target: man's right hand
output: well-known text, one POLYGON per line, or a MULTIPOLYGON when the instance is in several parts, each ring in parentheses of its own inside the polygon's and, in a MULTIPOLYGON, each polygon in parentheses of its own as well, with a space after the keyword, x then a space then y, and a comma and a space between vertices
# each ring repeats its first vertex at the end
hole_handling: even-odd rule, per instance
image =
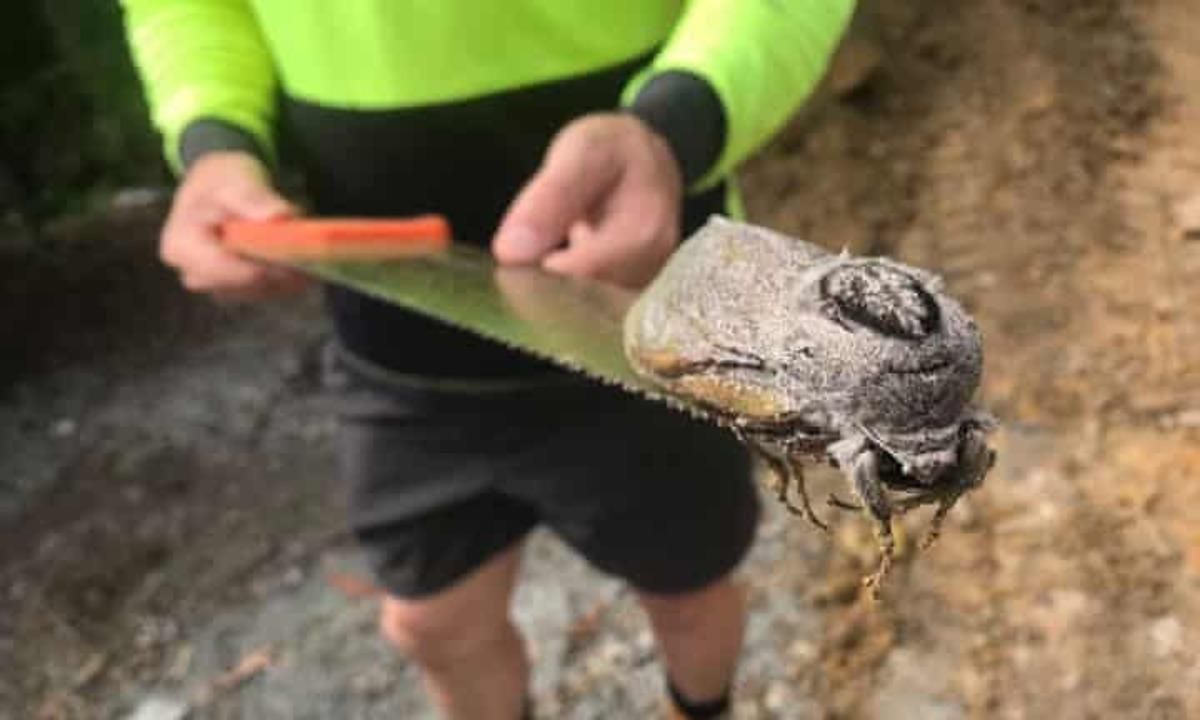
POLYGON ((231 300, 251 300, 298 292, 310 283, 303 276, 285 269, 268 266, 243 257, 223 247, 218 236, 221 223, 235 219, 266 220, 294 215, 296 209, 272 189, 265 166, 256 158, 244 152, 215 152, 203 156, 190 168, 176 193, 160 240, 160 256, 165 263, 178 271, 183 285, 189 290, 231 300))

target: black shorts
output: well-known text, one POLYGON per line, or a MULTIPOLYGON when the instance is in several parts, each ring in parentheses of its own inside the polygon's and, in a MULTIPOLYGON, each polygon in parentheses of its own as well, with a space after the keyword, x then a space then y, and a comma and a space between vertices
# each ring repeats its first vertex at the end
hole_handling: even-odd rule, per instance
POLYGON ((395 375, 335 349, 331 376, 338 387, 340 426, 339 452, 342 475, 351 483, 351 525, 386 590, 400 597, 420 597, 444 589, 543 523, 598 568, 648 592, 671 593, 699 589, 729 573, 751 546, 760 510, 746 452, 729 431, 706 425, 668 408, 580 378, 564 375, 437 387, 395 375))

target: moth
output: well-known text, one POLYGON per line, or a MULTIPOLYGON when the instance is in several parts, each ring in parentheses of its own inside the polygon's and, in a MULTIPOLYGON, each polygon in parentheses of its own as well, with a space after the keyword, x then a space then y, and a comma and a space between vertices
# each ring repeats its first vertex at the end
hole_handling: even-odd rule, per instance
POLYGON ((857 503, 830 497, 831 505, 862 511, 873 521, 880 546, 880 565, 865 581, 876 591, 892 565, 895 548, 892 518, 921 505, 937 505, 925 547, 937 537, 945 516, 963 494, 981 485, 996 456, 986 441, 995 421, 971 403, 982 374, 982 339, 974 321, 934 274, 890 260, 832 253, 816 245, 753 225, 714 216, 700 231, 685 241, 626 314, 623 327, 625 352, 635 372, 729 426, 771 470, 777 495, 789 510, 827 529, 812 507, 802 469, 804 461, 828 461, 841 470, 857 503))

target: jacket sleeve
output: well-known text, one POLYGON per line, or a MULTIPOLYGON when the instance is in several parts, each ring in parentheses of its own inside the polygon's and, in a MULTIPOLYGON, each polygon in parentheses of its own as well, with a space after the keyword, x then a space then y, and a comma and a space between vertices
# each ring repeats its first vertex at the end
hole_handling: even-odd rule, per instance
POLYGON ((122 0, 127 35, 155 124, 164 137, 166 158, 178 172, 202 152, 225 149, 247 150, 269 159, 274 156, 272 134, 276 101, 276 78, 273 63, 247 0, 122 0))
POLYGON ((852 14, 855 0, 689 0, 682 16, 667 43, 648 68, 631 81, 622 100, 666 136, 681 157, 687 178, 702 188, 716 182, 767 141, 807 99, 821 79, 852 14), (704 154, 704 128, 718 139, 708 141, 707 158, 699 161, 696 156, 704 154), (713 107, 722 116, 715 119, 704 108, 713 107))

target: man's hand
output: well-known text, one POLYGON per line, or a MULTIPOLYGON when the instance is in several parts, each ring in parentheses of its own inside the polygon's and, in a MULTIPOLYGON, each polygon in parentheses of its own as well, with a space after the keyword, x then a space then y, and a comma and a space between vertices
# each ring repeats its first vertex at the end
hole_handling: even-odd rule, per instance
POLYGON ((218 234, 221 223, 233 219, 263 220, 294 215, 295 209, 271 188, 266 170, 262 163, 251 155, 240 152, 218 152, 203 156, 191 167, 177 192, 161 237, 160 254, 163 261, 180 273, 182 285, 194 292, 207 293, 222 299, 243 300, 258 299, 299 291, 309 282, 297 273, 261 264, 233 253, 221 245, 218 234))
POLYGON ((619 114, 588 115, 566 126, 552 142, 541 167, 510 207, 493 242, 493 252, 502 264, 540 264, 548 270, 603 279, 629 287, 641 287, 650 282, 678 244, 682 194, 680 171, 667 142, 637 118, 619 114))

